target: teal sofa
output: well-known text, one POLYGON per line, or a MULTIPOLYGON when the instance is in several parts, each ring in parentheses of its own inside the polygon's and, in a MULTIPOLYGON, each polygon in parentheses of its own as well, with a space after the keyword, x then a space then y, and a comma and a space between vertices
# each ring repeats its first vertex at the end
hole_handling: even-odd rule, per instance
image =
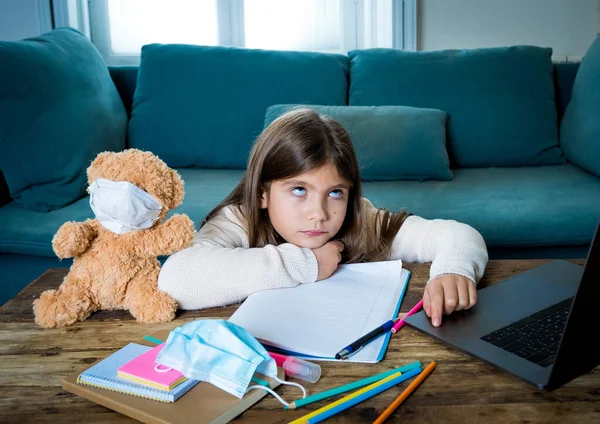
MULTIPOLYGON (((355 52, 347 56, 301 53, 236 51, 205 48, 194 63, 187 55, 155 47, 157 51, 142 58, 141 67, 110 67, 109 71, 129 118, 127 146, 151 150, 178 170, 185 182, 186 195, 183 204, 175 211, 188 214, 197 224, 221 200, 227 195, 240 179, 250 145, 260 130, 266 106, 272 103, 305 103, 338 105, 369 104, 369 93, 357 86, 353 78, 368 86, 371 82, 368 67, 357 69, 359 65, 370 59, 355 52), (276 79, 280 61, 288 70, 281 81, 268 85, 269 80, 276 79), (228 131, 217 139, 205 136, 212 132, 228 131), (218 121, 227 117, 230 126, 218 121), (266 82, 260 79, 260 73, 266 73, 266 82), (228 59, 235 62, 223 65, 228 59)), ((454 219, 469 224, 481 232, 486 241, 492 258, 584 258, 600 215, 600 178, 559 157, 553 165, 505 166, 486 166, 485 161, 469 166, 471 150, 450 155, 451 180, 364 180, 364 193, 375 205, 395 210, 403 208, 426 218, 454 219)), ((57 261, 50 242, 60 225, 67 221, 82 221, 93 216, 86 197, 60 208, 46 212, 31 211, 11 199, 5 182, 0 177, 0 305, 47 269, 54 267, 70 267, 70 260, 57 261)), ((552 106, 556 113, 552 125, 558 138, 558 126, 571 97, 571 92, 579 64, 554 64, 552 68, 552 106)), ((417 104, 421 98, 417 93, 415 100, 407 100, 409 106, 443 108, 436 104, 417 104)), ((483 147, 477 159, 487 154, 494 161, 495 149, 483 147)), ((460 129, 457 114, 449 113, 457 134, 460 129)), ((481 126, 483 118, 466 125, 481 126)), ((385 104, 386 100, 379 100, 370 104, 385 104)), ((380 75, 384 79, 396 74, 380 75)), ((90 163, 81 163, 82 170, 90 163)))

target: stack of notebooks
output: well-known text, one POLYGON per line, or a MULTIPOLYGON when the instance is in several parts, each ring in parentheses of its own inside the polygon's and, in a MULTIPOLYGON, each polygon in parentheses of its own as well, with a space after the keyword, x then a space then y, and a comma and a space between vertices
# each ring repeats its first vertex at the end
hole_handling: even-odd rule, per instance
POLYGON ((165 372, 158 372, 154 369, 156 356, 164 344, 152 348, 134 343, 130 343, 112 355, 93 366, 79 375, 77 379, 78 383, 153 400, 165 402, 174 402, 191 389, 199 381, 185 378, 179 371, 171 370, 165 372))
MULTIPOLYGON (((173 370, 162 374, 170 374, 162 379, 148 372, 150 368, 155 369, 153 363, 161 346, 144 339, 136 343, 130 343, 116 352, 86 369, 75 372, 62 380, 62 389, 145 423, 185 423, 189 422, 218 424, 227 423, 242 413, 269 393, 262 390, 251 390, 241 400, 209 383, 179 377, 179 373, 173 370)), ((281 385, 277 380, 257 373, 256 378, 263 380, 273 389, 281 385)), ((170 331, 163 330, 150 335, 150 339, 166 340, 170 331)), ((283 369, 278 369, 280 380, 285 378, 283 369)))

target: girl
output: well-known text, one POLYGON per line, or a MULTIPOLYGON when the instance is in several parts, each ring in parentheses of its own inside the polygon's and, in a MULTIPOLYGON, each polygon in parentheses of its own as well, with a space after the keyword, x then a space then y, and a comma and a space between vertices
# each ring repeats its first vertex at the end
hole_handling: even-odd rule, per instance
POLYGON ((258 290, 286 287, 327 279, 336 269, 338 264, 399 259, 409 262, 432 262, 429 279, 424 292, 424 309, 434 325, 439 327, 443 314, 473 307, 476 301, 476 284, 483 275, 488 258, 485 242, 479 233, 469 226, 451 220, 428 220, 403 212, 392 213, 384 209, 376 209, 362 194, 358 162, 348 132, 334 120, 306 109, 288 112, 271 123, 258 138, 250 154, 247 170, 237 187, 214 209, 208 214, 190 247, 170 256, 162 268, 159 278, 159 287, 178 301, 182 309, 197 309, 224 305, 241 301, 258 290))

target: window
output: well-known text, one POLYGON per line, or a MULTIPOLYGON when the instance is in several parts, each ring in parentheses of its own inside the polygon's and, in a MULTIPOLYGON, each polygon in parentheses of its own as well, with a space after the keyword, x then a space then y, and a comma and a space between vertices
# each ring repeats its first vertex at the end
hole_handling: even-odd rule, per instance
POLYGON ((139 52, 143 45, 157 42, 164 43, 176 43, 210 45, 216 45, 218 40, 216 16, 217 10, 216 0, 194 1, 183 1, 129 0, 108 0, 107 6, 108 30, 108 36, 111 52, 117 55, 134 55, 139 52))
POLYGON ((244 46, 250 48, 256 48, 280 50, 302 50, 338 52, 342 50, 342 2, 338 0, 326 0, 322 1, 314 0, 284 1, 278 0, 244 0, 244 46))
POLYGON ((374 47, 393 47, 415 51, 416 11, 416 0, 88 0, 69 0, 69 14, 77 13, 80 17, 84 8, 89 17, 91 39, 96 45, 109 65, 138 64, 142 45, 153 43, 173 43, 235 46, 251 48, 346 53, 350 50, 374 47), (79 10, 72 11, 75 3, 79 10))

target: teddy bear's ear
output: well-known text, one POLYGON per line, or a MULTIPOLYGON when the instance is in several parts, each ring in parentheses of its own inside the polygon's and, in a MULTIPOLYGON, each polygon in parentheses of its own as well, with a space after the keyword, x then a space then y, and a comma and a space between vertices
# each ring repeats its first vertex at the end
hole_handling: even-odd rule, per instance
POLYGON ((184 182, 180 176, 175 170, 171 169, 173 185, 173 197, 169 206, 169 209, 173 209, 178 206, 182 204, 184 196, 184 182))
POLYGON ((104 161, 111 155, 115 154, 114 152, 106 151, 107 152, 102 152, 98 154, 87 169, 88 180, 94 180, 97 178, 97 174, 101 167, 104 161))

